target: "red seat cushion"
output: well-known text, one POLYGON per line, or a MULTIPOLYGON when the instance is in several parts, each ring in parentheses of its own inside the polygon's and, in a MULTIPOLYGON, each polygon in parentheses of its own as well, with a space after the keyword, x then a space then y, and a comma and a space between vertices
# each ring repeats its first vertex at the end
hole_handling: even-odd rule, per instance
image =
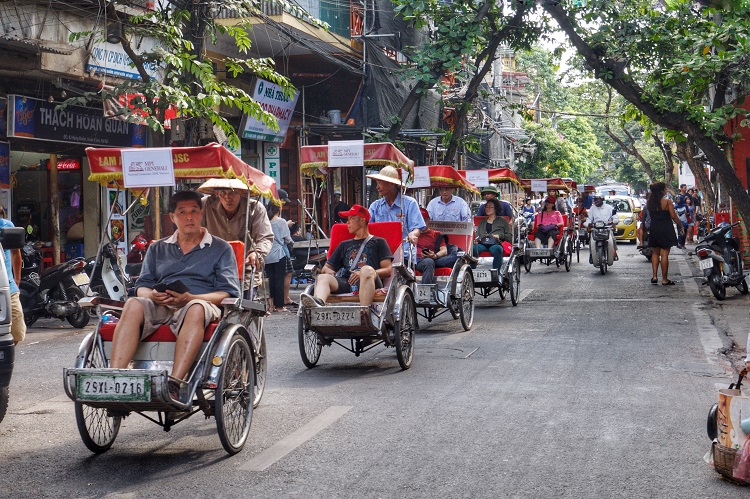
MULTIPOLYGON (((400 222, 373 222, 368 224, 368 230, 371 235, 383 238, 387 241, 391 253, 394 254, 402 244, 402 227, 400 222)), ((346 224, 341 223, 332 225, 330 243, 328 251, 328 256, 332 255, 336 247, 342 242, 353 238, 353 234, 350 234, 346 224)))
MULTIPOLYGON (((159 327, 156 331, 145 339, 142 341, 151 342, 176 342, 176 337, 172 332, 168 325, 164 325, 159 327)), ((116 324, 116 322, 107 322, 100 327, 99 332, 103 341, 112 341, 116 324)), ((218 324, 218 321, 213 321, 205 330, 203 341, 209 341, 213 334, 218 324)))

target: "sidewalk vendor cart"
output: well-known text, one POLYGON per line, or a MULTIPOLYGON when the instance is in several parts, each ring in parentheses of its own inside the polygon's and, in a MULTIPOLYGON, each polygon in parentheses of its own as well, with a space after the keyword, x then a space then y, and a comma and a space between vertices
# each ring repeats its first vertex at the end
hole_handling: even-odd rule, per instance
MULTIPOLYGON (((448 311, 454 319, 459 319, 464 330, 470 330, 473 322, 474 308, 474 281, 471 266, 472 261, 473 223, 469 221, 445 221, 429 220, 428 228, 438 231, 447 238, 447 243, 457 246, 457 260, 451 268, 435 268, 436 284, 422 284, 421 274, 415 270, 417 278, 414 284, 414 292, 419 314, 430 322, 448 311)), ((432 189, 442 187, 463 189, 469 192, 478 193, 477 188, 450 165, 434 165, 414 168, 414 182, 406 187, 410 189, 432 189)), ((416 260, 409 265, 413 268, 416 264, 416 260)))
MULTIPOLYGON (((176 338, 168 326, 162 326, 139 344, 130 369, 112 369, 108 367, 113 335, 124 303, 96 297, 81 299, 82 305, 95 307, 100 318, 95 330, 87 335, 80 345, 74 367, 64 369, 63 378, 66 394, 76 403, 74 408, 79 432, 85 445, 96 454, 107 451, 115 441, 123 419, 135 412, 167 430, 200 411, 207 417, 215 417, 220 440, 227 453, 235 454, 243 448, 249 433, 253 408, 260 401, 265 383, 267 361, 263 321, 266 307, 260 302, 236 298, 225 299, 222 303, 223 314, 219 321, 210 324, 204 334, 202 348, 185 381, 170 379, 176 338), (179 400, 170 396, 167 385, 170 380, 179 384, 179 400)), ((170 149, 176 179, 236 178, 245 184, 249 194, 267 197, 278 203, 275 180, 244 163, 228 150, 216 143, 201 147, 179 147, 170 149)), ((119 186, 123 186, 122 157, 124 150, 88 148, 87 153, 91 167, 90 179, 104 185, 114 182, 119 186)), ((230 242, 237 258, 240 281, 246 280, 244 241, 230 242)))

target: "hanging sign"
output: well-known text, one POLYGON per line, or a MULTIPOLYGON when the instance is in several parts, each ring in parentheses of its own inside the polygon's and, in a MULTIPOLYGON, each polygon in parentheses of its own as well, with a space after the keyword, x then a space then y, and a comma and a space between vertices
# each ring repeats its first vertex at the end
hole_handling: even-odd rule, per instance
POLYGON ((276 143, 268 143, 264 143, 264 173, 275 180, 277 187, 280 187, 280 156, 279 145, 276 143))
POLYGON ((547 190, 547 181, 545 180, 536 180, 532 179, 531 182, 531 190, 534 192, 546 192, 547 190))
POLYGON ((412 188, 425 188, 430 186, 430 172, 428 166, 423 166, 419 167, 414 167, 414 179, 413 183, 408 187, 412 188))
POLYGON ((352 140, 350 141, 332 141, 328 143, 328 167, 345 167, 360 166, 364 165, 364 140, 352 140))
POLYGON ((242 138, 259 140, 280 143, 284 140, 295 108, 299 91, 295 90, 291 97, 287 96, 280 86, 265 80, 258 78, 256 82, 252 98, 257 101, 263 110, 275 116, 279 126, 279 130, 275 131, 268 127, 260 120, 247 115, 243 115, 242 138))
MULTIPOLYGON (((124 50, 120 44, 114 44, 103 41, 93 44, 88 62, 86 66, 86 71, 90 73, 110 75, 130 79, 140 79, 141 77, 131 59, 124 50)), ((136 49, 139 54, 152 51, 156 44, 156 39, 152 38, 143 38, 137 45, 136 49)), ((158 78, 158 66, 153 62, 148 62, 144 64, 146 71, 151 78, 158 78)))
POLYGON ((489 186, 489 170, 466 170, 466 180, 471 183, 478 188, 489 186))
POLYGON ((175 186, 175 181, 172 148, 151 148, 147 149, 125 149, 121 150, 123 179, 125 188, 139 188, 163 186, 175 186))
POLYGON ((128 253, 128 231, 127 222, 125 214, 126 204, 126 196, 124 190, 112 189, 106 189, 108 205, 107 206, 107 218, 109 219, 108 230, 109 235, 118 252, 123 257, 128 253))

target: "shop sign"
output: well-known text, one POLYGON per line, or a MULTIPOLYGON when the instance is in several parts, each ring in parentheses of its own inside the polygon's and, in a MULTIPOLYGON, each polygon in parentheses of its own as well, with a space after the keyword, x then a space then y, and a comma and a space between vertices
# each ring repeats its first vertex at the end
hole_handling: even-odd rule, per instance
MULTIPOLYGON (((86 69, 87 73, 101 74, 115 76, 130 79, 140 79, 140 75, 134 66, 131 59, 124 50, 120 44, 114 44, 103 41, 93 45, 86 69)), ((139 54, 152 51, 156 43, 154 38, 144 38, 137 46, 136 50, 139 54)), ((159 78, 158 67, 153 61, 145 64, 146 71, 151 78, 155 79, 159 78)))
POLYGON ((341 167, 360 166, 364 165, 364 140, 352 140, 350 141, 332 141, 328 143, 328 167, 341 167))
POLYGON ((134 131, 135 127, 146 128, 141 126, 114 119, 108 119, 103 116, 101 109, 97 109, 77 106, 70 106, 62 110, 56 110, 59 104, 19 95, 8 95, 8 136, 57 142, 74 143, 98 146, 123 147, 136 147, 145 145, 145 134, 143 130, 134 131))
MULTIPOLYGON (((57 170, 59 171, 80 170, 80 160, 76 158, 67 158, 63 159, 57 159, 57 170)), ((45 160, 47 170, 50 170, 50 160, 45 160)))
POLYGON ((5 189, 10 188, 10 144, 7 142, 0 142, 0 187, 5 189))
POLYGON ((275 180, 277 187, 280 187, 280 156, 279 145, 276 143, 264 143, 264 173, 275 180))
POLYGON ((245 115, 243 116, 242 133, 243 138, 279 143, 284 141, 296 104, 299 93, 296 89, 291 97, 286 96, 281 87, 263 79, 257 78, 252 98, 259 103, 263 110, 275 116, 279 126, 279 131, 275 132, 261 121, 253 117, 245 115))
POLYGON ((168 146, 161 148, 137 149, 125 149, 121 151, 123 180, 124 188, 139 188, 175 185, 175 178, 172 151, 168 146))
POLYGON ((7 121, 8 123, 7 114, 7 98, 0 98, 0 137, 7 137, 7 121))

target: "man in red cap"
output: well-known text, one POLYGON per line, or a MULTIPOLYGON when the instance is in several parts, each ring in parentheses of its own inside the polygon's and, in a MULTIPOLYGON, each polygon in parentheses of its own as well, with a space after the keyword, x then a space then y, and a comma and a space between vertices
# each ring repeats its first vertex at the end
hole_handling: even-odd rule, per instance
POLYGON ((316 279, 314 297, 304 293, 299 296, 303 306, 307 307, 324 306, 330 294, 359 293, 360 306, 370 306, 374 299, 375 292, 391 274, 393 257, 385 239, 370 235, 368 229, 368 223, 370 219, 370 212, 363 206, 354 204, 349 211, 339 212, 340 217, 347 218, 347 225, 349 232, 354 238, 340 243, 335 249, 316 279))

